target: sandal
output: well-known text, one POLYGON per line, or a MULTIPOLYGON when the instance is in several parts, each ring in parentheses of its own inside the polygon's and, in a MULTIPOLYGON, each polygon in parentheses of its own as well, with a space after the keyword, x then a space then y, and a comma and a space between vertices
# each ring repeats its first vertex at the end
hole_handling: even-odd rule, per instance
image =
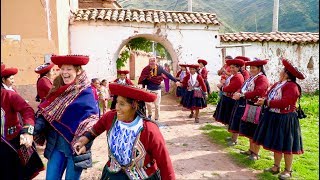
POLYGON ((282 180, 286 180, 291 178, 292 176, 292 170, 290 171, 285 168, 284 171, 279 174, 278 178, 282 180))
POLYGON ((264 172, 269 172, 273 174, 274 175, 279 173, 280 171, 280 166, 274 164, 272 165, 274 166, 270 168, 264 169, 264 172), (276 168, 276 171, 273 170, 273 167, 277 167, 276 168))
POLYGON ((237 141, 233 141, 232 138, 227 144, 227 146, 233 146, 237 144, 237 141))
POLYGON ((195 118, 195 123, 199 123, 199 118, 195 118))
POLYGON ((251 155, 253 153, 250 149, 247 151, 240 151, 240 154, 247 155, 251 155))
POLYGON ((260 158, 259 155, 251 151, 252 154, 248 157, 249 159, 250 160, 255 161, 259 159, 260 158))
POLYGON ((189 118, 193 118, 194 113, 191 113, 189 116, 189 118))

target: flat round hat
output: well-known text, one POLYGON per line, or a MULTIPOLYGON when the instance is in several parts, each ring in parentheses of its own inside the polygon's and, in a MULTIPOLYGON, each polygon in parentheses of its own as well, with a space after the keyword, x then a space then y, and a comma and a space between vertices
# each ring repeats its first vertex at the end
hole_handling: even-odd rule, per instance
POLYGON ((287 69, 291 74, 297 78, 303 80, 301 79, 305 79, 305 75, 301 72, 299 71, 297 67, 295 67, 286 59, 282 59, 282 62, 285 67, 285 69, 287 69))
POLYGON ((110 83, 109 86, 110 92, 111 94, 120 96, 136 100, 140 101, 149 102, 153 102, 156 100, 157 96, 155 93, 152 93, 140 88, 129 85, 124 85, 116 83, 110 83))
POLYGON ((241 67, 244 66, 245 62, 241 59, 229 59, 231 60, 226 60, 226 63, 228 66, 233 65, 237 65, 241 67))
POLYGON ((1 71, 1 75, 2 77, 15 75, 16 74, 18 73, 18 69, 16 68, 5 68, 5 69, 1 71))
POLYGON ((50 71, 50 69, 55 65, 52 63, 44 63, 46 64, 39 65, 35 70, 36 73, 40 74, 44 74, 50 71))
POLYGON ((89 61, 89 56, 79 55, 66 55, 62 56, 52 55, 51 60, 52 62, 60 67, 64 64, 69 65, 86 65, 89 61))

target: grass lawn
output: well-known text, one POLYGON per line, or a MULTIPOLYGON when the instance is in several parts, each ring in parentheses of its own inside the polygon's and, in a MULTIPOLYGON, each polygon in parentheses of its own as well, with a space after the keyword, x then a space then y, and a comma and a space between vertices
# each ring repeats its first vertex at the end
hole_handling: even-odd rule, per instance
MULTIPOLYGON (((304 94, 301 100, 301 106, 308 118, 301 119, 300 122, 303 142, 304 154, 300 155, 294 155, 293 166, 292 168, 293 172, 293 179, 319 179, 319 93, 315 94, 304 94)), ((241 166, 251 168, 257 170, 262 170, 269 167, 273 166, 273 152, 265 150, 261 147, 260 154, 260 159, 254 162, 247 159, 247 156, 243 155, 238 152, 241 150, 248 150, 249 146, 249 142, 247 138, 243 137, 239 137, 237 145, 232 147, 227 147, 226 144, 225 138, 230 136, 230 134, 224 126, 216 126, 209 124, 202 128, 207 135, 216 143, 224 146, 226 150, 233 159, 237 163, 241 166)), ((258 174, 258 179, 278 179, 278 175, 273 175, 270 173, 263 173, 258 174)), ((284 170, 284 159, 282 159, 281 164, 281 169, 284 170)))

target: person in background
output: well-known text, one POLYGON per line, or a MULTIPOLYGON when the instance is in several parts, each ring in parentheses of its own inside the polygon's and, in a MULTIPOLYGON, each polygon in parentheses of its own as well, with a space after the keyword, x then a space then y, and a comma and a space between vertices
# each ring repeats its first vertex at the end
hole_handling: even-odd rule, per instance
POLYGON ((220 99, 217 106, 213 116, 214 117, 216 121, 223 123, 221 124, 229 125, 230 117, 231 117, 231 113, 235 103, 235 99, 232 99, 234 93, 240 91, 242 85, 244 81, 244 79, 241 73, 240 72, 241 67, 244 65, 244 61, 240 59, 234 59, 230 60, 225 61, 229 67, 230 65, 230 70, 231 74, 226 80, 224 84, 218 84, 217 87, 223 92, 223 96, 220 99))
POLYGON ((155 106, 155 121, 159 120, 160 111, 161 93, 161 83, 163 80, 162 74, 164 74, 171 80, 175 82, 178 87, 180 84, 171 74, 166 71, 165 71, 163 67, 157 64, 157 59, 156 57, 152 57, 150 58, 149 59, 149 65, 146 66, 142 71, 138 81, 138 84, 142 84, 143 87, 147 86, 147 90, 156 94, 157 94, 157 98, 155 102, 151 103, 147 103, 148 117, 150 120, 152 116, 152 106, 150 105, 154 104, 155 106))
POLYGON ((199 67, 199 73, 202 77, 204 81, 206 86, 207 92, 208 95, 212 93, 211 92, 209 84, 207 79, 208 73, 208 72, 205 66, 207 65, 207 61, 202 59, 198 59, 199 67))
POLYGON ((250 60, 250 58, 243 56, 236 56, 235 59, 242 59, 245 63, 243 67, 241 67, 241 73, 243 76, 245 81, 246 80, 250 77, 250 74, 246 68, 247 64, 246 66, 246 62, 249 62, 250 60))
POLYGON ((232 133, 232 135, 229 139, 228 145, 232 146, 237 142, 239 134, 248 137, 250 141, 250 146, 248 151, 241 151, 242 154, 249 155, 249 160, 255 160, 259 159, 258 153, 259 151, 259 147, 252 143, 252 138, 254 134, 256 128, 262 111, 262 107, 254 105, 259 97, 264 97, 267 91, 269 84, 268 80, 264 71, 263 65, 267 64, 267 60, 254 59, 253 61, 246 61, 247 66, 250 66, 250 78, 245 81, 240 91, 233 94, 233 97, 236 101, 235 105, 233 109, 229 128, 228 126, 228 131, 232 133))
POLYGON ((35 69, 35 72, 40 75, 38 79, 36 84, 37 86, 37 92, 36 101, 39 102, 43 102, 49 91, 52 87, 53 80, 55 76, 54 65, 53 63, 46 63, 39 66, 35 69))
POLYGON ((299 120, 296 111, 296 104, 301 95, 301 87, 296 81, 297 78, 302 80, 306 77, 286 59, 282 58, 282 62, 285 68, 280 73, 279 81, 272 86, 268 92, 267 97, 263 98, 258 98, 256 105, 264 105, 267 107, 260 121, 253 137, 253 142, 258 145, 262 145, 267 150, 274 152, 274 163, 272 167, 264 170, 266 172, 270 172, 277 175, 280 171, 280 164, 283 156, 284 156, 285 168, 279 175, 279 179, 290 179, 292 176, 292 172, 293 154, 304 154, 303 148, 301 130, 299 120))
POLYGON ((99 106, 99 95, 100 91, 99 93, 100 86, 100 82, 98 78, 95 78, 91 79, 91 87, 94 94, 94 97, 96 101, 97 107, 99 110, 99 116, 100 118, 101 114, 99 106))
MULTIPOLYGON (((224 84, 226 79, 231 75, 230 71, 230 67, 225 63, 218 71, 217 73, 220 77, 220 84, 224 84)), ((225 61, 231 59, 233 59, 231 55, 230 57, 229 55, 225 57, 225 61)), ((219 91, 219 96, 221 99, 222 95, 222 91, 219 91)))
MULTIPOLYGON (((54 64, 58 65, 60 69, 60 73, 53 82, 53 86, 44 102, 39 105, 39 109, 37 113, 35 127, 35 136, 45 131, 47 141, 44 153, 44 157, 48 159, 46 175, 46 180, 61 179, 65 171, 65 179, 79 179, 83 169, 88 168, 92 166, 92 158, 90 153, 85 154, 83 157, 78 157, 73 150, 73 145, 78 138, 98 120, 98 115, 99 111, 97 106, 97 102, 89 80, 82 66, 87 64, 89 61, 89 56, 73 55, 60 56, 52 55, 51 60, 54 64)), ((86 149, 89 150, 92 144, 89 144, 86 149)))
POLYGON ((6 68, 1 72, 1 76, 2 82, 1 87, 3 87, 5 89, 17 92, 15 88, 13 87, 14 85, 14 76, 18 73, 18 69, 16 68, 6 68))
MULTIPOLYGON (((170 89, 170 87, 169 78, 164 74, 162 74, 163 78, 164 78, 165 92, 166 93, 168 93, 170 89)), ((166 62, 164 65, 164 70, 169 73, 170 73, 171 69, 170 71, 170 67, 166 62)))
MULTIPOLYGON (((0 146, 1 168, 0 179, 7 180, 12 179, 16 179, 20 180, 25 179, 31 179, 38 175, 40 171, 44 170, 44 166, 41 159, 38 154, 36 150, 35 145, 33 142, 33 135, 35 119, 34 112, 32 108, 19 94, 14 91, 6 89, 3 87, 1 87, 1 142, 0 146), (20 123, 18 116, 19 112, 22 118, 22 122, 20 123), (27 152, 29 153, 22 153, 27 152)), ((1 67, 1 76, 6 66, 2 64, 1 67)))
POLYGON ((108 112, 90 129, 84 133, 75 144, 74 148, 79 155, 87 151, 86 144, 91 142, 98 136, 105 131, 107 132, 107 139, 108 147, 106 147, 109 158, 103 170, 101 180, 136 179, 156 179, 173 180, 175 179, 175 175, 173 167, 165 141, 157 125, 146 118, 146 114, 145 102, 152 102, 156 100, 157 96, 153 93, 148 92, 142 89, 128 85, 125 85, 114 83, 109 84, 109 86, 111 93, 118 96, 117 98, 116 109, 108 112))
POLYGON ((109 99, 110 101, 110 96, 109 92, 108 83, 106 79, 103 79, 100 84, 100 88, 99 92, 100 90, 99 97, 99 106, 101 114, 102 115, 106 113, 107 112, 108 104, 109 99))
MULTIPOLYGON (((118 78, 113 81, 113 82, 124 85, 134 85, 134 84, 128 77, 127 79, 127 74, 129 74, 129 71, 127 70, 117 70, 118 78)), ((116 101, 117 97, 117 96, 112 94, 113 98, 113 101, 112 101, 110 109, 115 109, 117 100, 116 101)))
POLYGON ((186 93, 184 95, 181 100, 181 103, 183 106, 191 111, 189 118, 191 118, 195 117, 195 123, 199 123, 199 113, 200 109, 207 107, 207 104, 205 99, 207 95, 207 90, 204 81, 202 77, 198 72, 199 65, 198 64, 194 64, 192 65, 188 65, 190 72, 183 80, 182 82, 182 86, 186 89, 186 93))
MULTIPOLYGON (((177 74, 176 77, 176 78, 178 82, 182 82, 185 76, 186 77, 189 73, 189 71, 187 69, 187 64, 179 64, 180 68, 180 69, 177 74)), ((181 86, 178 86, 176 90, 176 96, 179 97, 183 97, 184 93, 185 95, 186 89, 181 86)))

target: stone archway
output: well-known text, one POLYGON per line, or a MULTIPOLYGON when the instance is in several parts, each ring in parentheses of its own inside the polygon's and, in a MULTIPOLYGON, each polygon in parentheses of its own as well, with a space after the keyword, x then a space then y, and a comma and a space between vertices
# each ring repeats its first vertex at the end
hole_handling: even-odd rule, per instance
MULTIPOLYGON (((177 71, 178 61, 177 55, 171 43, 168 39, 166 39, 163 37, 151 34, 138 34, 131 36, 126 39, 123 40, 123 41, 116 52, 115 53, 115 57, 113 58, 117 59, 120 52, 123 48, 126 44, 127 45, 130 40, 137 38, 145 38, 149 40, 154 41, 163 45, 170 55, 172 59, 172 63, 171 66, 174 73, 174 75, 177 71)), ((135 59, 132 54, 131 56, 130 54, 129 65, 130 75, 131 79, 132 79, 137 76, 137 73, 140 74, 140 72, 133 72, 135 69, 135 59), (134 63, 134 65, 130 64, 133 63, 134 63)))

